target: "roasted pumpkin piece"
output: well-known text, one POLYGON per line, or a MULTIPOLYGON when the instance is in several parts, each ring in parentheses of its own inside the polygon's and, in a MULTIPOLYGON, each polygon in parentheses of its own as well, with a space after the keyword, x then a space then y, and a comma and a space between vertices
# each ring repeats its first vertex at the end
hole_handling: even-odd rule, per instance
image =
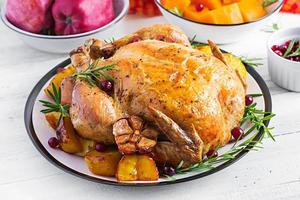
POLYGON ((53 112, 49 113, 45 113, 45 118, 48 123, 51 127, 52 128, 56 130, 59 124, 60 113, 58 112, 53 112))
POLYGON ((77 136, 70 118, 68 117, 63 117, 58 128, 57 129, 56 134, 59 141, 59 147, 65 152, 75 154, 73 153, 78 153, 82 151, 82 146, 78 137, 79 136, 77 136))
POLYGON ((93 150, 87 153, 84 158, 86 164, 89 170, 94 174, 102 176, 111 176, 109 177, 115 176, 117 170, 118 164, 121 158, 121 154, 116 150, 111 149, 104 152, 99 152, 95 150, 93 150))
POLYGON ((262 5, 261 1, 259 0, 241 0, 238 4, 242 15, 245 22, 255 21, 256 20, 266 15, 266 12, 262 5))
POLYGON ((138 156, 137 167, 137 172, 138 180, 143 181, 153 181, 158 180, 159 176, 159 173, 155 162, 151 157, 144 155, 140 155, 138 156))
POLYGON ((138 156, 136 155, 127 155, 123 156, 118 165, 116 176, 117 180, 120 181, 134 181, 138 180, 137 165, 138 160, 138 156))
POLYGON ((201 15, 202 15, 210 10, 207 9, 209 8, 204 8, 203 10, 199 11, 196 9, 196 5, 194 4, 192 4, 184 11, 183 16, 188 19, 200 22, 202 22, 201 19, 201 15))
POLYGON ((197 21, 210 24, 216 24, 218 23, 218 19, 216 18, 217 16, 213 14, 213 12, 211 11, 210 11, 203 13, 204 14, 198 16, 197 19, 197 21))
POLYGON ((57 87, 55 88, 59 88, 60 85, 64 78, 65 78, 75 73, 75 68, 71 65, 68 66, 68 67, 58 70, 57 74, 54 77, 50 82, 48 86, 44 89, 44 93, 49 97, 51 98, 48 92, 48 90, 53 93, 52 83, 57 87))
POLYGON ((156 143, 158 132, 154 129, 145 125, 143 121, 140 117, 136 116, 131 116, 131 117, 118 120, 113 126, 113 133, 120 152, 124 154, 132 154, 136 152, 142 153, 146 153, 151 152, 152 148, 156 145, 156 143))
POLYGON ((144 181, 153 181, 158 180, 159 176, 158 170, 154 161, 152 158, 146 155, 124 155, 118 165, 118 169, 116 175, 118 181, 137 181, 135 180, 144 181))
POLYGON ((172 11, 173 10, 176 8, 182 13, 184 12, 186 8, 190 5, 191 1, 192 0, 161 0, 161 4, 167 9, 172 11))
POLYGON ((222 7, 222 3, 221 0, 192 0, 192 3, 197 4, 201 3, 202 4, 206 7, 207 7, 211 10, 216 9, 222 7))

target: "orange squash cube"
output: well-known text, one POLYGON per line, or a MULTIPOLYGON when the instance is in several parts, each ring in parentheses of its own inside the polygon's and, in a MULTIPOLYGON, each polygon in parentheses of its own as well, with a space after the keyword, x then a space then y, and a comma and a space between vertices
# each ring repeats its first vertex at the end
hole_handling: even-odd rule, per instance
POLYGON ((192 3, 196 4, 200 3, 204 5, 204 6, 209 8, 210 10, 215 9, 222 7, 222 3, 221 0, 192 0, 192 3))
POLYGON ((266 15, 266 12, 263 7, 260 0, 241 0, 238 4, 244 20, 246 22, 254 21, 266 15))
POLYGON ((176 8, 182 13, 184 12, 187 7, 191 4, 191 0, 161 0, 161 4, 167 9, 170 10, 174 10, 172 9, 176 8))
POLYGON ((210 11, 213 16, 213 17, 215 24, 236 24, 241 23, 243 22, 243 18, 241 13, 239 9, 239 7, 237 3, 233 3, 235 4, 232 4, 210 11))
POLYGON ((225 6, 226 5, 239 2, 241 0, 222 0, 222 2, 225 6))
POLYGON ((201 16, 210 10, 207 9, 209 8, 204 8, 201 12, 197 11, 196 6, 195 4, 191 4, 185 11, 183 14, 184 17, 191 20, 195 21, 202 22, 202 20, 201 16))

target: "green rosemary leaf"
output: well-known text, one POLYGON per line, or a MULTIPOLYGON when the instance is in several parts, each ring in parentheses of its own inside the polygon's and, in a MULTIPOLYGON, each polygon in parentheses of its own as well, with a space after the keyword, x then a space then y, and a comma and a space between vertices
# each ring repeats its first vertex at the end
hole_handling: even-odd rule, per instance
POLYGON ((288 56, 291 52, 293 48, 296 41, 296 39, 292 39, 294 40, 290 40, 292 41, 290 42, 288 47, 286 51, 283 56, 285 58, 289 57, 288 56))
POLYGON ((182 168, 182 167, 184 163, 183 159, 179 164, 176 169, 178 169, 182 168))
POLYGON ((250 96, 255 97, 260 97, 264 95, 262 94, 247 94, 250 96))
POLYGON ((279 1, 277 0, 264 0, 263 2, 263 6, 264 8, 269 6, 279 1))
POLYGON ((177 6, 174 7, 174 8, 170 10, 171 12, 179 16, 183 16, 183 13, 179 10, 177 6))
POLYGON ((243 56, 241 56, 239 57, 241 61, 245 64, 246 64, 254 68, 260 66, 264 64, 260 62, 264 60, 261 58, 250 58, 243 56))

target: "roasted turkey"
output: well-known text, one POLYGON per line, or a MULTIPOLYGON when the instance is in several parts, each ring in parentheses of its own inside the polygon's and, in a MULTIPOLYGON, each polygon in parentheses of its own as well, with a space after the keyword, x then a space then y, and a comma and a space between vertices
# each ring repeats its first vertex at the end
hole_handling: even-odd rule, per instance
POLYGON ((209 150, 213 150, 227 144, 231 137, 230 130, 238 125, 244 113, 245 82, 238 72, 228 65, 217 47, 210 41, 214 55, 209 55, 191 47, 188 39, 182 31, 175 27, 163 24, 147 27, 118 40, 108 43, 94 39, 87 41, 84 46, 74 50, 70 53, 72 63, 79 72, 87 70, 97 58, 96 66, 114 65, 114 69, 106 70, 114 80, 114 88, 111 94, 102 91, 98 86, 94 85, 79 77, 66 80, 62 83, 63 102, 70 103, 70 116, 75 129, 83 137, 109 144, 117 144, 122 153, 150 153, 158 163, 176 165, 182 161, 187 165, 201 161, 203 157, 209 150), (151 129, 147 133, 142 131, 147 129, 151 129), (132 123, 132 119, 138 120, 132 123))

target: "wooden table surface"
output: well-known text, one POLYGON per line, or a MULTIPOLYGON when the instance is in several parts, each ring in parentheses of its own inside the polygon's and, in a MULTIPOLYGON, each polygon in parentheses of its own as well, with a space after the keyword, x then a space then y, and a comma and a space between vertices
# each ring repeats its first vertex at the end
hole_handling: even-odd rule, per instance
MULTIPOLYGON (((271 126, 275 127, 274 132, 276 143, 267 138, 264 141, 264 149, 258 152, 251 152, 235 164, 213 175, 193 181, 175 185, 159 187, 143 188, 118 187, 98 184, 81 179, 65 173, 49 163, 34 147, 26 133, 23 120, 23 113, 26 100, 31 90, 40 78, 54 66, 65 59, 67 55, 44 53, 31 48, 26 45, 0 22, 0 139, 0 199, 19 199, 23 200, 36 199, 50 200, 57 199, 71 199, 75 200, 98 199, 112 200, 117 199, 129 200, 142 199, 165 199, 180 200, 184 199, 227 200, 300 200, 300 93, 294 93, 280 88, 272 83, 269 79, 266 61, 266 40, 271 35, 260 30, 242 42, 221 47, 239 55, 264 58, 264 65, 257 69, 266 81, 272 94, 273 102, 273 110, 277 115, 271 122, 271 126)), ((154 23, 165 22, 161 16, 141 21, 140 17, 128 16, 116 31, 116 36, 131 32, 140 26, 154 23)), ((297 26, 300 22, 300 15, 279 15, 279 23, 282 27, 297 26)))

